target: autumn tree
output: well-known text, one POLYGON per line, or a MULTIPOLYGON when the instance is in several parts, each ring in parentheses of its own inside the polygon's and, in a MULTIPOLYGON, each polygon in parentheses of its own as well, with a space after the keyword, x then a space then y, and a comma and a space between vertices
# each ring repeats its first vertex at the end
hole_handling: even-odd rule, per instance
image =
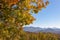
POLYGON ((31 12, 35 13, 39 13, 37 12, 43 8, 47 8, 45 7, 47 6, 49 2, 45 0, 46 1, 42 0, 0 0, 0 36, 4 36, 2 37, 6 38, 4 37, 8 38, 6 37, 10 38, 12 35, 15 36, 12 34, 18 34, 19 31, 22 30, 22 26, 31 24, 31 22, 32 24, 35 19, 32 15, 31 12))
POLYGON ((43 0, 1 0, 0 3, 0 26, 2 26, 2 25, 6 27, 6 26, 10 27, 8 26, 15 26, 13 27, 17 26, 15 27, 20 27, 24 25, 27 25, 31 23, 35 20, 34 18, 30 13, 31 10, 32 12, 36 13, 43 8, 45 8, 48 4, 49 2, 48 1, 44 2, 43 0))

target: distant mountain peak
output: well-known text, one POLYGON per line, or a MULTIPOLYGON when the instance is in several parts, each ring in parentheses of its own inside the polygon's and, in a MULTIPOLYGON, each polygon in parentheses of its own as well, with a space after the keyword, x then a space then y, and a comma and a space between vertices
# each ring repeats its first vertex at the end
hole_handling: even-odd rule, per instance
POLYGON ((33 32, 48 32, 55 33, 59 33, 60 35, 60 29, 58 28, 46 28, 34 27, 24 27, 24 31, 33 32))

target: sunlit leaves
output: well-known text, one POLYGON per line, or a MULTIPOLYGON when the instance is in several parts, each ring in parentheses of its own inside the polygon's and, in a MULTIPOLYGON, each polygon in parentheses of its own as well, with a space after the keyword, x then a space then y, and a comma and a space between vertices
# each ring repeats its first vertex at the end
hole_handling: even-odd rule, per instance
POLYGON ((17 1, 19 0, 4 0, 2 1, 6 3, 10 6, 14 5, 19 2, 17 1))
POLYGON ((31 22, 32 24, 35 19, 30 12, 31 11, 34 13, 38 13, 39 9, 40 11, 41 9, 46 7, 49 3, 48 1, 44 2, 44 0, 0 0, 0 33, 3 37, 8 38, 8 39, 9 40, 9 38, 11 38, 12 35, 14 37, 21 31, 22 27, 22 26, 31 24, 31 22))
MULTIPOLYGON (((28 24, 31 24, 36 19, 33 17, 30 12, 32 10, 32 12, 34 12, 34 13, 38 13, 39 10, 41 10, 42 8, 45 8, 47 4, 48 5, 50 3, 48 1, 44 2, 44 0, 2 0, 0 1, 0 6, 1 6, 0 13, 1 15, 0 15, 0 18, 2 21, 5 27, 7 26, 9 27, 9 25, 15 25, 15 26, 19 27, 21 23, 23 27, 23 25, 28 25, 28 24), (16 25, 17 24, 17 25, 16 25), (19 25, 19 26, 18 25, 19 25)), ((2 24, 0 21, 0 25, 2 26, 1 24, 2 24)))

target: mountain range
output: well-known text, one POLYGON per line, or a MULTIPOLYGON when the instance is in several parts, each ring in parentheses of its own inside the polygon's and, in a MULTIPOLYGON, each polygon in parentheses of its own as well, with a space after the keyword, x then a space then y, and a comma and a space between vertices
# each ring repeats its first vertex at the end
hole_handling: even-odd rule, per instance
POLYGON ((58 28, 46 28, 34 27, 24 27, 23 30, 29 32, 38 32, 36 33, 41 32, 47 32, 60 34, 60 29, 58 28))

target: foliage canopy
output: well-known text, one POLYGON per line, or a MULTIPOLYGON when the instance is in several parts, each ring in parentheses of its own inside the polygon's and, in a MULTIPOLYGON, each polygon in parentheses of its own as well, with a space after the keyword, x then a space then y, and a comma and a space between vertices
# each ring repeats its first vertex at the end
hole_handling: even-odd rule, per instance
POLYGON ((45 8, 48 4, 49 2, 48 1, 44 2, 44 0, 1 0, 0 3, 0 26, 2 26, 2 25, 6 27, 7 25, 8 27, 12 25, 13 26, 14 25, 18 27, 18 26, 23 25, 21 26, 26 25, 27 25, 33 22, 35 19, 30 13, 30 11, 36 13, 43 8, 45 8))
POLYGON ((4 38, 4 36, 7 37, 11 37, 12 34, 13 36, 14 32, 16 34, 21 30, 23 25, 28 25, 32 23, 35 19, 31 14, 32 11, 33 12, 36 13, 43 8, 45 8, 48 4, 49 2, 48 1, 44 2, 44 0, 0 0, 0 33, 4 38), (30 12, 30 11, 31 11, 31 12, 30 12))

